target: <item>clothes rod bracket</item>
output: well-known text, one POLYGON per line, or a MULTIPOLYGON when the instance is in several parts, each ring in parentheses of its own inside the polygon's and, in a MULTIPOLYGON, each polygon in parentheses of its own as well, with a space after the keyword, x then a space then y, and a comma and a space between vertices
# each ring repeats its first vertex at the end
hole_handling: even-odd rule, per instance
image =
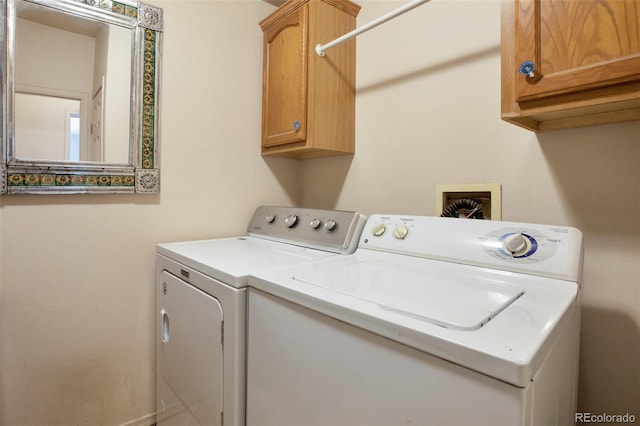
POLYGON ((431 0, 413 0, 406 4, 356 29, 332 41, 325 44, 317 44, 315 48, 316 53, 321 57, 325 55, 325 51, 349 39, 359 35, 392 19, 421 5, 431 0))

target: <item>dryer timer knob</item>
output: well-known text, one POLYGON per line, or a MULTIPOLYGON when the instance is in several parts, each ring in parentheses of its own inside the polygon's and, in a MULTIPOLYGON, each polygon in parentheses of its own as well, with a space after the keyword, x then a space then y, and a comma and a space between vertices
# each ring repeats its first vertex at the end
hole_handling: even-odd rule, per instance
POLYGON ((294 214, 287 216, 285 220, 285 223, 287 227, 292 228, 297 224, 298 220, 298 216, 294 214))
POLYGON ((337 224, 335 220, 331 219, 329 219, 325 224, 324 226, 327 231, 333 231, 336 227, 337 224))

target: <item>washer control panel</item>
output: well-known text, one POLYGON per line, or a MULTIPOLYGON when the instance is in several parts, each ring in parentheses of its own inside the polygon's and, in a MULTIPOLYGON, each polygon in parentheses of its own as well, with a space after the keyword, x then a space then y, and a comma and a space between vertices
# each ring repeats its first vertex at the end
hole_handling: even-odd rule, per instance
POLYGON ((542 261, 554 256, 557 250, 557 246, 562 240, 562 236, 568 231, 557 229, 553 231, 555 235, 552 237, 538 230, 531 228, 508 227, 495 230, 484 236, 479 238, 486 253, 498 259, 516 262, 538 261, 542 261))
POLYGON ((407 218, 396 222, 389 221, 384 219, 379 222, 375 223, 371 229, 371 236, 376 237, 381 237, 385 235, 385 234, 390 235, 395 239, 400 240, 404 240, 409 236, 410 230, 412 226, 412 219, 407 218))
POLYGON ((371 215, 368 220, 360 239, 359 248, 383 251, 466 264, 554 277, 577 277, 582 258, 582 234, 576 228, 484 220, 474 220, 421 216, 371 215))

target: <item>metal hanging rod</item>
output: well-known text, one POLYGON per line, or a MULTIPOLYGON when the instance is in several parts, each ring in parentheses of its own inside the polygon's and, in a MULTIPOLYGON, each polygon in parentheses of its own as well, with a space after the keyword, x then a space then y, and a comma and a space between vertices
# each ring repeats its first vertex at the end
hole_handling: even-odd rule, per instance
POLYGON ((320 56, 324 56, 325 51, 351 38, 359 35, 371 29, 419 6, 431 0, 413 0, 406 4, 352 31, 325 44, 317 44, 315 48, 316 53, 320 56))

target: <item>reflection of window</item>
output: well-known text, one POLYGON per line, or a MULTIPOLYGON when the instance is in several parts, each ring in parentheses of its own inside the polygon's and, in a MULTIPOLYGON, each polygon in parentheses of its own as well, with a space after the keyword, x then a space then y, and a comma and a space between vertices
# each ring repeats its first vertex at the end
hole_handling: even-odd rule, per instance
POLYGON ((80 161, 80 113, 71 113, 69 117, 69 160, 72 161, 80 161))

